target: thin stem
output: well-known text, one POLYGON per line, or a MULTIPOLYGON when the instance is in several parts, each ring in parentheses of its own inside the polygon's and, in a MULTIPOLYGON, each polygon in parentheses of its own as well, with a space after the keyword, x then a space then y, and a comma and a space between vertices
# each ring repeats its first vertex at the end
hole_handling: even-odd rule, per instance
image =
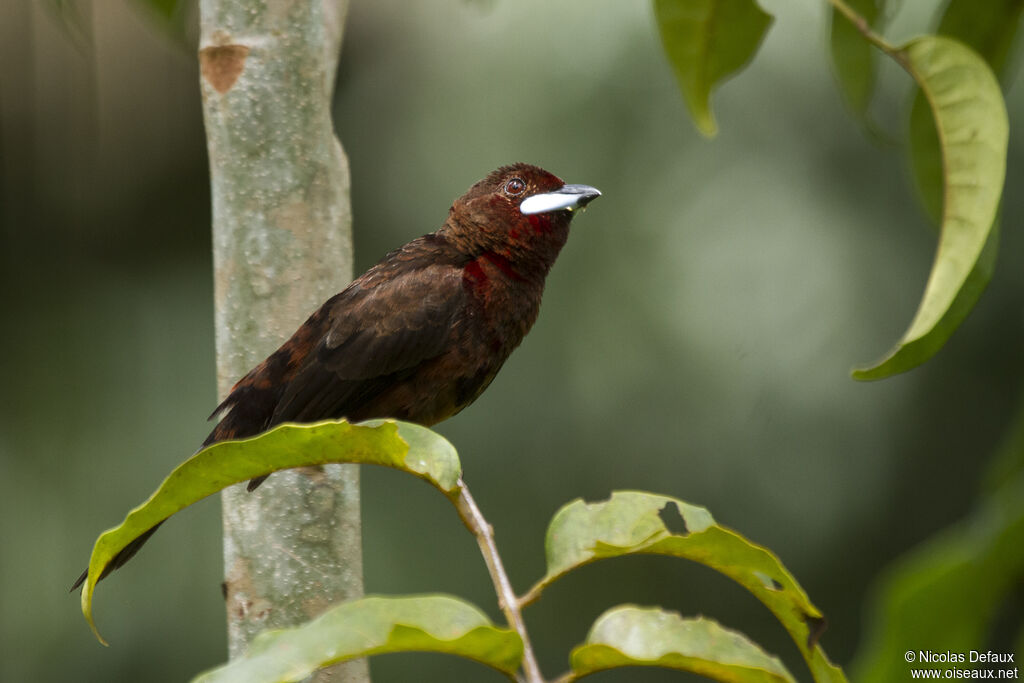
POLYGON ((464 481, 460 478, 455 494, 451 498, 464 524, 476 538, 499 599, 499 605, 509 624, 519 635, 524 646, 523 667, 527 683, 545 683, 530 642, 518 601, 504 568, 494 540, 493 529, 483 516, 464 481))
POLYGON ((871 26, 865 18, 857 13, 843 0, 828 0, 835 10, 844 15, 866 39, 887 54, 900 61, 900 53, 899 49, 889 43, 880 35, 872 30, 871 26))
POLYGON ((521 609, 533 603, 540 598, 541 593, 548 584, 547 577, 539 581, 524 594, 518 598, 518 607, 521 609))

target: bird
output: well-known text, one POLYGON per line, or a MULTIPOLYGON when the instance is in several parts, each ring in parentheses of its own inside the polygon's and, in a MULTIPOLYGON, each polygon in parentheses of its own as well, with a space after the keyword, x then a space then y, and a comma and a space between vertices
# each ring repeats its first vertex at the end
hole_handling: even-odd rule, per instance
MULTIPOLYGON (((572 216, 602 194, 592 186, 564 183, 559 177, 534 165, 519 163, 500 167, 476 183, 453 202, 441 227, 392 251, 313 312, 287 341, 239 380, 209 418, 219 420, 201 446, 251 437, 284 422, 303 423, 344 418, 351 422, 390 417, 430 427, 460 412, 483 392, 537 320, 546 277, 567 240, 572 216)), ((160 522, 127 546, 104 567, 98 581, 127 562, 160 526, 160 522)), ((247 490, 254 491, 268 476, 251 479, 247 490)), ((87 579, 87 569, 70 589, 74 590, 87 579)))

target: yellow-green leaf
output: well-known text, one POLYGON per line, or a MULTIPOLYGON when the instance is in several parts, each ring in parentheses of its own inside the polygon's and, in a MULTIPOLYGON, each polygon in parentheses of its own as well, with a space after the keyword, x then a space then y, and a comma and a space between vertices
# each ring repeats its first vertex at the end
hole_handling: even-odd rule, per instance
POLYGON ((83 613, 97 637, 103 643, 92 618, 92 597, 97 581, 103 570, 122 549, 170 516, 190 505, 231 485, 283 469, 343 462, 382 465, 403 470, 422 478, 447 494, 454 491, 461 472, 461 467, 454 447, 441 436, 421 426, 389 420, 378 420, 356 425, 339 420, 307 424, 284 424, 250 439, 216 443, 200 451, 176 468, 146 502, 131 511, 120 525, 103 533, 94 545, 81 598, 83 613))
POLYGON ((613 668, 632 666, 652 666, 696 673, 716 680, 743 683, 775 683, 795 680, 779 659, 767 653, 740 633, 724 628, 716 622, 707 618, 685 619, 678 614, 655 608, 644 608, 626 605, 613 608, 598 617, 583 644, 573 649, 570 659, 572 671, 578 677, 613 668))
MULTIPOLYGON (((991 0, 983 13, 978 11, 976 0, 953 0, 947 5, 937 32, 943 35, 957 39, 973 49, 986 60, 997 76, 1004 75, 1007 55, 1019 28, 1024 0, 991 0)), ((908 140, 912 170, 922 202, 929 216, 938 224, 941 219, 943 199, 943 178, 942 155, 933 117, 927 100, 918 88, 911 109, 908 140)), ((992 277, 998 249, 998 218, 987 240, 982 256, 943 323, 948 329, 948 334, 934 335, 944 341, 971 310, 992 277)))
POLYGON ((642 492, 621 491, 613 493, 610 500, 594 503, 575 500, 559 510, 549 525, 546 542, 547 574, 529 593, 535 597, 546 586, 577 567, 601 559, 634 554, 659 554, 692 560, 716 570, 740 584, 765 604, 795 641, 817 681, 845 681, 842 671, 830 662, 817 641, 826 624, 823 615, 809 600, 807 595, 777 557, 768 550, 749 541, 734 531, 718 525, 706 509, 669 497, 642 492))
MULTIPOLYGON (((997 76, 1005 76, 1007 56, 1016 36, 1024 6, 1024 0, 988 0, 984 11, 978 11, 978 0, 951 0, 944 11, 936 33, 958 40, 978 53, 986 61, 997 76)), ((915 179, 927 212, 938 223, 941 217, 942 205, 942 156, 932 114, 926 99, 918 88, 915 95, 910 117, 909 136, 910 153, 915 179)))
POLYGON ((962 43, 940 36, 927 36, 912 41, 898 50, 896 56, 918 83, 927 100, 934 118, 943 160, 943 206, 941 232, 935 261, 915 317, 894 350, 882 360, 872 366, 855 370, 852 377, 863 380, 879 379, 908 370, 924 362, 939 350, 968 311, 987 279, 972 276, 992 233, 1004 182, 1008 139, 1008 118, 998 81, 984 60, 962 43))
POLYGON ((654 10, 663 45, 697 128, 708 137, 716 135, 717 128, 710 104, 711 91, 722 81, 746 65, 755 53, 772 21, 772 17, 763 11, 754 0, 654 0, 654 10))
POLYGON ((387 653, 420 651, 455 655, 482 663, 510 676, 519 668, 523 653, 523 642, 514 631, 494 626, 482 611, 471 604, 443 594, 399 597, 373 596, 335 606, 310 622, 296 628, 266 632, 257 636, 244 656, 195 678, 193 683, 288 683, 302 680, 318 669, 354 658, 387 653))

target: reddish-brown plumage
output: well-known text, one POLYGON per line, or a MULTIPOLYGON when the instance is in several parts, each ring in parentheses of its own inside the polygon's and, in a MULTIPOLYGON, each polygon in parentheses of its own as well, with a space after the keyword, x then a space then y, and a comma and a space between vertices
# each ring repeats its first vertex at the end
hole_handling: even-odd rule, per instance
MULTIPOLYGON (((430 426, 457 413, 478 397, 534 323, 539 310, 545 278, 567 238, 573 209, 585 206, 600 193, 591 187, 565 185, 559 178, 535 166, 518 164, 498 169, 474 185, 453 204, 442 227, 395 250, 315 311, 288 341, 240 380, 212 415, 221 419, 203 444, 252 436, 282 422, 306 422, 343 417, 353 421, 390 417, 430 426), (531 197, 530 209, 520 205, 531 197)), ((103 575, 127 561, 149 537, 155 527, 106 566, 103 575)), ((252 491, 265 477, 249 482, 252 491)))
POLYGON ((546 275, 566 240, 572 213, 567 210, 524 216, 518 206, 525 197, 556 191, 565 185, 559 178, 536 167, 521 164, 496 170, 455 201, 443 226, 436 232, 417 239, 390 254, 315 312, 282 347, 238 382, 214 414, 226 412, 204 445, 227 439, 249 437, 281 422, 345 417, 353 421, 389 416, 430 426, 457 413, 481 393, 536 320, 546 275))

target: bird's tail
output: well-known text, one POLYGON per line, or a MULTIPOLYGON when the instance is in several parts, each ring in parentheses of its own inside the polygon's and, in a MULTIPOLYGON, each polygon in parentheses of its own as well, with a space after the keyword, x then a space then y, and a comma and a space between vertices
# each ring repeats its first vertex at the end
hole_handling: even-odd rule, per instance
MULTIPOLYGON (((203 448, 218 442, 234 439, 245 438, 252 435, 253 429, 245 429, 238 424, 242 421, 237 407, 232 407, 220 420, 202 444, 203 448)), ((264 475, 250 480, 247 486, 249 492, 254 491, 270 475, 264 475)), ((227 400, 211 415, 211 419, 219 414, 226 406, 227 400)))
MULTIPOLYGON (((109 574, 123 565, 135 555, 138 551, 155 532, 166 519, 152 527, 131 542, 116 555, 102 570, 97 581, 101 580, 109 574)), ((88 576, 88 567, 78 578, 71 587, 69 592, 73 592, 83 584, 88 576)))
MULTIPOLYGON (((214 443, 227 440, 248 437, 262 430, 253 426, 258 424, 259 418, 249 414, 234 404, 239 398, 233 389, 232 394, 220 404, 209 419, 221 418, 201 446, 205 447, 214 443)), ((165 519, 135 539, 119 552, 103 569, 97 581, 101 580, 131 559, 156 531, 165 519)), ((254 491, 269 475, 251 479, 248 485, 248 491, 254 491)), ((71 587, 72 592, 83 584, 88 576, 88 568, 78 578, 71 587)))

